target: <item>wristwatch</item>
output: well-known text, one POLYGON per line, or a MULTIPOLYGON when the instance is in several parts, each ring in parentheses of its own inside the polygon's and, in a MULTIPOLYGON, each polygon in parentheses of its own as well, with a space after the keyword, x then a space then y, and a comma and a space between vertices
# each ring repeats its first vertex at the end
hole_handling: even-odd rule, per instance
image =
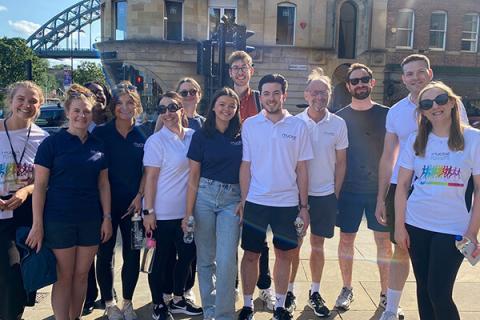
POLYGON ((306 205, 300 204, 298 206, 299 211, 300 210, 304 208, 308 210, 310 210, 310 208, 309 204, 304 204, 306 205))
POLYGON ((150 209, 144 209, 142 212, 144 216, 146 216, 154 213, 154 209, 152 208, 150 209))

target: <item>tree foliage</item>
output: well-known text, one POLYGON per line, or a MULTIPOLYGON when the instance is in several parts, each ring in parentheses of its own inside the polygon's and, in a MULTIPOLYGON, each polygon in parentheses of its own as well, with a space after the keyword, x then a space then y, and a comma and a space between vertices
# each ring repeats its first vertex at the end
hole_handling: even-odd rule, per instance
POLYGON ((75 69, 73 75, 73 79, 75 83, 82 84, 93 81, 99 82, 105 84, 105 78, 104 74, 100 65, 94 62, 84 61, 75 69))

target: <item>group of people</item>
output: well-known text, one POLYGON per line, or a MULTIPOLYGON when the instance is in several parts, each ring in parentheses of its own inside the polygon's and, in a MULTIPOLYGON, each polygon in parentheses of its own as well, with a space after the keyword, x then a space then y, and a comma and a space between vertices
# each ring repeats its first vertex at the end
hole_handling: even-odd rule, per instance
POLYGON ((478 246, 474 255, 480 254, 477 236, 480 226, 480 202, 464 196, 470 178, 476 196, 480 189, 480 132, 470 127, 460 98, 445 84, 432 81, 433 74, 428 57, 414 53, 402 61, 402 80, 410 94, 389 109, 370 98, 376 82, 368 65, 353 63, 346 74, 346 86, 353 102, 334 114, 329 111, 332 93, 331 81, 318 67, 308 77, 303 95, 309 107, 294 117, 285 108, 289 82, 280 74, 263 75, 256 91, 249 87, 254 68, 250 55, 238 50, 229 55, 229 73, 234 84, 233 89, 225 87, 216 91, 204 117, 196 112, 203 91, 193 78, 181 78, 175 91, 168 91, 159 98, 157 124, 136 126, 135 119, 143 112, 138 90, 126 80, 116 85, 111 92, 99 83, 75 84, 67 91, 64 106, 69 126, 50 136, 34 124, 44 98, 41 88, 28 80, 11 85, 7 98, 10 114, 0 126, 0 320, 19 319, 32 298, 23 290, 14 233, 19 226, 32 227, 25 243, 37 252, 47 246, 56 256, 57 279, 52 288, 52 307, 56 320, 74 320, 93 310, 99 291, 109 320, 137 319, 132 301, 140 270, 140 251, 132 247, 132 215, 141 214, 146 237, 157 245, 148 279, 152 300, 152 319, 171 320, 172 314, 203 315, 203 319, 234 319, 240 277, 244 303, 237 320, 254 320, 253 293, 257 285, 261 298, 276 320, 290 320, 297 304, 294 287, 303 237, 310 226, 310 267, 312 280, 306 303, 318 317, 328 317, 331 312, 321 294, 325 239, 333 238, 335 226, 340 228, 338 255, 343 285, 334 307, 348 311, 354 299, 352 276, 355 237, 364 214, 374 235, 381 286, 379 306, 385 308, 381 320, 402 318, 399 303, 411 260, 416 281, 420 319, 460 319, 452 295, 455 278, 464 256, 455 247, 455 235, 465 236, 478 246), (118 230, 122 238, 122 307, 113 285, 114 252, 118 230), (271 228, 275 258, 272 277, 269 268, 269 246, 265 237, 271 228), (197 272, 202 306, 197 306, 192 292, 197 272), (186 240, 193 224, 194 241, 186 240), (240 262, 238 255, 239 243, 244 252, 240 262))

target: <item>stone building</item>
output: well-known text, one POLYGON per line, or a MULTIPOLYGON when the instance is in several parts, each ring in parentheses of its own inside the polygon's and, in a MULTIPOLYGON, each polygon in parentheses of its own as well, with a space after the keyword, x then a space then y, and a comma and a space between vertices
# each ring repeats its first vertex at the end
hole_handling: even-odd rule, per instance
POLYGON ((252 54, 255 66, 254 87, 261 75, 273 72, 284 74, 289 81, 288 107, 295 112, 295 104, 302 103, 306 77, 312 68, 319 66, 332 77, 335 87, 334 108, 348 103, 348 97, 345 93, 344 82, 345 71, 352 62, 365 63, 371 67, 378 84, 373 93, 375 100, 389 104, 404 94, 399 81, 399 62, 406 55, 416 52, 424 52, 431 56, 436 73, 444 77, 453 76, 460 81, 476 86, 476 90, 465 90, 469 93, 478 92, 480 57, 478 49, 479 0, 423 0, 413 1, 391 0, 171 0, 103 0, 102 5, 102 41, 98 45, 106 70, 114 83, 122 77, 122 66, 133 66, 145 77, 146 89, 144 94, 149 95, 148 85, 154 79, 163 90, 172 89, 178 79, 184 76, 193 76, 203 83, 203 77, 196 75, 196 45, 198 41, 209 39, 224 14, 256 33, 247 43, 257 48, 252 54), (466 78, 477 79, 476 83, 472 83, 466 78))

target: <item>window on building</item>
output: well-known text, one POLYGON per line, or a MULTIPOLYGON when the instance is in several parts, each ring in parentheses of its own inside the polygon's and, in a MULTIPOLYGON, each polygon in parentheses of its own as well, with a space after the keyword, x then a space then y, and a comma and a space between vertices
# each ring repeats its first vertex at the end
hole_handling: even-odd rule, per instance
MULTIPOLYGON (((221 19, 224 15, 227 16, 230 21, 237 22, 237 0, 208 0, 209 10, 208 33, 208 38, 212 38, 216 31, 220 23, 221 19)), ((227 33, 226 37, 226 41, 232 41, 232 35, 227 33)))
POLYGON ((342 4, 340 11, 339 27, 338 36, 338 57, 348 59, 355 59, 356 37, 357 11, 356 6, 352 2, 348 1, 342 4))
POLYGON ((119 1, 115 1, 115 40, 125 40, 126 38, 127 24, 127 1, 123 0, 119 1))
POLYGON ((283 45, 294 45, 295 29, 295 23, 296 9, 295 5, 288 3, 283 3, 278 5, 277 9, 277 13, 276 44, 283 45))
POLYGON ((183 1, 165 1, 165 15, 164 34, 165 34, 164 38, 168 40, 179 40, 179 41, 183 39, 182 33, 183 9, 183 1))
POLYGON ((430 49, 435 49, 444 50, 445 48, 446 37, 447 25, 447 16, 446 12, 440 11, 434 11, 431 16, 430 31, 430 43, 429 45, 430 49))
POLYGON ((398 15, 397 19, 396 42, 396 47, 402 47, 411 48, 413 47, 414 25, 414 14, 413 10, 409 9, 400 9, 398 15))
POLYGON ((477 52, 478 44, 479 22, 479 15, 475 13, 469 13, 464 16, 464 20, 463 27, 461 45, 461 50, 471 52, 477 52))

